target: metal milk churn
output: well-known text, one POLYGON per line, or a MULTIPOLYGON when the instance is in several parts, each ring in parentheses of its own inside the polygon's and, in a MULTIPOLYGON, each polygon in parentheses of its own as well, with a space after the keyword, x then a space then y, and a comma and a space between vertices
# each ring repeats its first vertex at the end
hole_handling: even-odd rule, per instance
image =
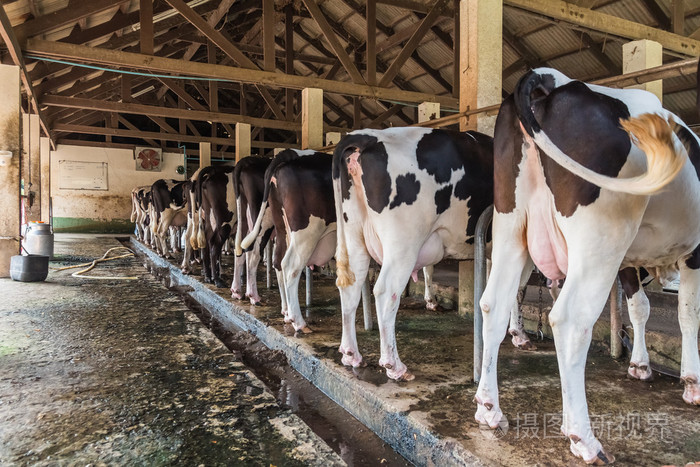
POLYGON ((41 255, 48 256, 50 260, 53 258, 54 244, 54 235, 51 229, 51 225, 40 222, 29 222, 24 240, 23 245, 28 254, 35 255, 41 255))

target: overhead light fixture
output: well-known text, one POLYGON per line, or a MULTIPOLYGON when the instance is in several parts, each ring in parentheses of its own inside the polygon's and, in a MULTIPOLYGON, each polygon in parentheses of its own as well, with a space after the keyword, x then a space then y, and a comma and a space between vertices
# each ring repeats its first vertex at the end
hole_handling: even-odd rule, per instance
POLYGON ((155 89, 154 85, 150 85, 150 86, 135 93, 131 95, 131 98, 136 98, 142 95, 152 91, 155 89))

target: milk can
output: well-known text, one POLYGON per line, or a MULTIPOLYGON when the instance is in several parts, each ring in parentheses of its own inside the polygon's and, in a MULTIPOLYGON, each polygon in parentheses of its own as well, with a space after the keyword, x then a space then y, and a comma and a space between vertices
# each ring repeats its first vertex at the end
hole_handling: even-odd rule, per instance
POLYGON ((51 225, 41 222, 29 222, 23 244, 24 248, 29 255, 41 255, 48 256, 50 260, 53 258, 54 242, 54 235, 51 229, 51 225))

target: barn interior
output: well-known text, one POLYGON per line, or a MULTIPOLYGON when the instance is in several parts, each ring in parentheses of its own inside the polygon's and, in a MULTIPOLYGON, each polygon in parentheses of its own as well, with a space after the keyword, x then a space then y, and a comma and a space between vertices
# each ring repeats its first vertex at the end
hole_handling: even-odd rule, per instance
MULTIPOLYGON (((700 51, 700 3, 696 0, 253 0, 2 0, 0 64, 0 194, 0 280, 7 295, 0 312, 5 324, 0 342, 0 368, 12 369, 0 379, 0 462, 43 464, 71 460, 124 464, 141 461, 166 462, 315 464, 466 465, 574 464, 563 439, 547 436, 546 416, 556 417, 561 402, 553 343, 544 339, 533 352, 521 352, 504 341, 499 376, 510 425, 501 438, 480 429, 473 417, 473 262, 447 262, 438 266, 439 312, 423 310, 420 283, 410 287, 397 322, 399 344, 418 377, 408 384, 387 381, 378 365, 378 330, 357 330, 370 366, 356 373, 340 365, 338 299, 331 277, 315 272, 317 294, 306 308, 317 333, 295 337, 279 316, 275 289, 263 290, 264 306, 241 305, 222 291, 179 273, 176 262, 163 260, 135 239, 119 242, 132 234, 131 189, 162 179, 187 180, 198 168, 274 154, 288 148, 330 151, 342 135, 354 129, 411 126, 478 130, 491 135, 499 105, 531 67, 554 67, 572 78, 613 87, 637 86, 652 91, 696 133, 700 129, 696 73, 700 51), (108 349, 69 342, 87 342, 92 331, 75 323, 90 319, 68 313, 105 310, 104 320, 115 323, 139 301, 111 308, 96 298, 101 293, 143 295, 121 289, 126 282, 75 278, 57 268, 93 260, 119 244, 138 254, 103 267, 117 275, 136 275, 140 286, 155 290, 176 310, 181 335, 157 345, 183 347, 181 371, 189 376, 162 374, 147 390, 165 389, 173 409, 152 407, 144 400, 159 396, 141 392, 128 417, 89 416, 130 407, 97 404, 104 393, 88 391, 107 373, 87 370, 112 365, 129 366, 129 358, 117 363, 108 349), (288 394, 264 378, 245 371, 236 350, 227 362, 236 384, 252 387, 252 400, 231 411, 230 423, 194 417, 181 426, 205 426, 191 436, 154 437, 149 434, 187 412, 225 405, 221 395, 232 383, 221 379, 220 356, 229 351, 192 317, 191 307, 204 309, 229 333, 243 332, 282 355, 296 378, 306 378, 359 421, 353 430, 375 432, 379 439, 357 438, 325 425, 314 434, 288 394), (28 223, 50 224, 57 247, 47 281, 29 284, 9 280, 11 257, 19 254, 28 223), (267 409, 281 406, 280 422, 270 427, 253 415, 250 423, 284 445, 263 449, 244 444, 243 455, 228 437, 247 438, 235 420, 267 409), (217 368, 192 383, 185 352, 217 368), (213 395, 202 406, 177 407, 188 391, 213 395), (73 392, 49 387, 54 374, 65 375, 73 392), (81 367, 79 360, 91 352, 102 355, 81 367), (364 454, 349 445, 374 445, 364 454), (219 445, 212 458, 202 446, 219 445), (75 442, 49 432, 80 436, 75 442), (169 291, 150 276, 166 280, 169 291), (41 394, 50 394, 47 410, 41 394), (53 335, 41 335, 56 325, 53 335)), ((614 337, 630 325, 623 304, 621 317, 606 309, 598 323, 587 374, 591 407, 621 465, 679 465, 700 460, 698 410, 681 402, 679 329, 675 319, 676 296, 653 283, 649 288, 654 310, 647 337, 657 378, 652 384, 625 380, 625 341, 614 337)), ((525 328, 549 335, 545 314, 552 303, 534 278, 524 303, 525 328)), ((157 370, 141 367, 133 372, 121 369, 115 376, 129 381, 157 370)), ((133 316, 119 332, 138 334, 138 317, 133 316)), ((132 348, 151 347, 147 334, 130 342, 132 348)), ((94 338, 115 337, 108 326, 94 338)), ((119 383, 104 384, 117 394, 119 383)))

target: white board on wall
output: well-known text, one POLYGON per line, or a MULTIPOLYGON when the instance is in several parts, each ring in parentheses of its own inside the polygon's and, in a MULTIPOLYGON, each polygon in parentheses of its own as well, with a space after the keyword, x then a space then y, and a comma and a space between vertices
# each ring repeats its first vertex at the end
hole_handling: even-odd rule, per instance
POLYGON ((60 189, 89 190, 108 190, 108 162, 94 162, 63 160, 59 160, 59 176, 58 184, 60 189))

